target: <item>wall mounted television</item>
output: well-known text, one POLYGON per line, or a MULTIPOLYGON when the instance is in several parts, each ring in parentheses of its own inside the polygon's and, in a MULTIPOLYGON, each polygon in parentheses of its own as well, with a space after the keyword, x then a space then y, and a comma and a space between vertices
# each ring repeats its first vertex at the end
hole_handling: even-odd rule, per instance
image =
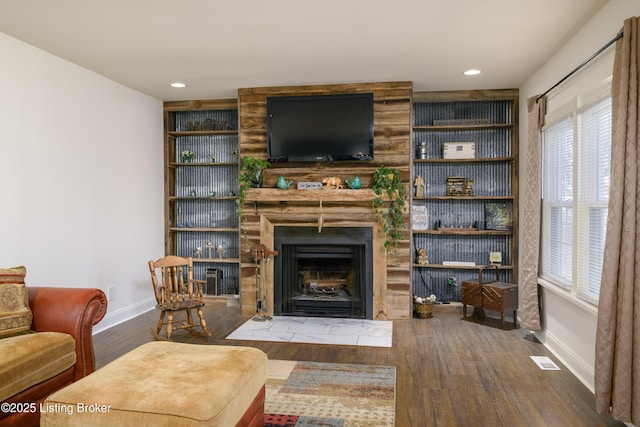
POLYGON ((353 160, 357 161, 374 159, 373 97, 372 93, 327 95, 267 97, 267 133, 268 159, 272 162, 286 161, 293 162, 324 162, 353 160))

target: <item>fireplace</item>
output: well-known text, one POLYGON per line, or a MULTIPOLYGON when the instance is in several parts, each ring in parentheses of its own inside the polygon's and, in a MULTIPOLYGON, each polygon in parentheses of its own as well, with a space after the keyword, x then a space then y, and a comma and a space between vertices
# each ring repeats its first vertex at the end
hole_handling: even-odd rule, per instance
POLYGON ((372 319, 373 307, 373 279, 372 230, 368 227, 324 227, 319 234, 318 227, 282 227, 274 228, 274 248, 279 254, 274 260, 274 315, 318 316, 372 319))

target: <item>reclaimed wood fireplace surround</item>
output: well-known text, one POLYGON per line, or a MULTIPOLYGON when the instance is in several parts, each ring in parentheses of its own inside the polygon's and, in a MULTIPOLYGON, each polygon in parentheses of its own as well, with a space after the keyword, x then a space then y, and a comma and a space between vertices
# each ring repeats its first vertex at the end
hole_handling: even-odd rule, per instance
MULTIPOLYGON (((274 227, 318 227, 321 214, 324 227, 370 227, 373 235, 373 299, 372 319, 405 319, 411 316, 411 281, 410 232, 408 226, 403 232, 403 238, 394 250, 387 252, 384 247, 385 238, 372 207, 373 192, 370 188, 372 173, 382 165, 399 169, 409 195, 411 160, 411 120, 412 82, 392 82, 356 84, 251 88, 239 90, 239 148, 241 157, 267 158, 266 99, 270 96, 289 96, 352 93, 374 93, 374 160, 360 162, 314 163, 275 163, 265 172, 263 188, 249 190, 244 211, 246 220, 241 224, 241 303, 242 315, 255 315, 256 307, 255 266, 250 249, 256 242, 274 248, 274 227), (281 190, 275 188, 276 180, 281 175, 296 181, 319 181, 328 176, 346 178, 361 177, 362 190, 299 190, 293 189, 281 190)), ((269 314, 273 314, 273 268, 267 271, 267 307, 269 314)), ((405 215, 405 224, 409 225, 409 211, 405 215)))

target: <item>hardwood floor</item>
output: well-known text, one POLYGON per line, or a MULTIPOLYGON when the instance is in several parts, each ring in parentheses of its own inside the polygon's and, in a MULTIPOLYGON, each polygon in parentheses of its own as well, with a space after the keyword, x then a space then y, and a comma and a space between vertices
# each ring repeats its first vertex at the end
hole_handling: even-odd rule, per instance
MULTIPOLYGON (((461 308, 450 306, 436 307, 433 318, 394 321, 393 348, 382 348, 236 341, 223 339, 249 318, 242 318, 237 307, 228 307, 223 301, 209 300, 204 310, 211 337, 200 337, 185 331, 176 331, 173 341, 202 344, 241 345, 260 348, 272 359, 397 366, 396 425, 400 427, 419 426, 528 426, 624 426, 624 424, 595 414, 593 394, 548 352, 545 347, 521 329, 501 330, 493 319, 486 319, 483 324, 462 320, 461 308), (530 358, 531 355, 550 356, 562 369, 558 371, 541 371, 530 358)), ((98 368, 142 344, 154 340, 149 328, 157 322, 158 312, 154 310, 95 335, 94 344, 98 368)))

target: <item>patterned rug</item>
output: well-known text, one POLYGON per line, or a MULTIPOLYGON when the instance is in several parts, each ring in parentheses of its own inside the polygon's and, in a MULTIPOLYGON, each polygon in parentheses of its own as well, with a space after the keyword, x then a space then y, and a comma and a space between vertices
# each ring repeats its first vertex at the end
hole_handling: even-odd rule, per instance
POLYGON ((270 360, 268 377, 266 385, 265 414, 265 427, 309 427, 313 426, 334 427, 354 427, 395 426, 395 366, 382 366, 270 360))

